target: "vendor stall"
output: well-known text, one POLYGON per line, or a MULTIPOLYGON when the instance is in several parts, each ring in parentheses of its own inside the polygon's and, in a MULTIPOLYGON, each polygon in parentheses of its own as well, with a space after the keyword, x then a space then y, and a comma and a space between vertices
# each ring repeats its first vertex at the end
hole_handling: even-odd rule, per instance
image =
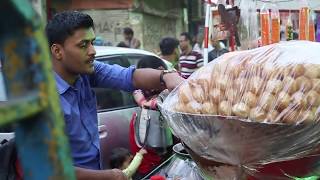
MULTIPOLYGON (((319 179, 320 171, 319 156, 320 139, 319 122, 320 96, 319 92, 320 72, 319 56, 320 44, 311 41, 316 41, 314 8, 304 1, 299 2, 296 8, 299 13, 298 27, 289 17, 286 22, 280 23, 281 17, 281 1, 264 1, 263 3, 255 1, 238 2, 241 15, 238 21, 234 20, 226 27, 230 34, 228 49, 235 52, 227 53, 206 65, 195 73, 184 83, 169 94, 163 94, 164 101, 159 102, 160 108, 175 136, 180 138, 192 159, 197 165, 201 174, 206 174, 202 177, 210 179, 296 179, 305 177, 307 179, 319 179), (281 39, 281 24, 286 24, 286 39, 281 39), (241 46, 232 48, 229 44, 236 46, 235 40, 238 33, 241 46), (283 42, 293 39, 293 30, 298 34, 297 41, 283 42), (293 26, 299 28, 294 30, 293 26)), ((208 48, 209 40, 212 35, 214 21, 217 12, 229 17, 220 18, 224 26, 228 20, 232 19, 231 9, 238 9, 207 1, 207 10, 204 47, 208 48)), ((208 53, 205 48, 204 57, 208 53)), ((204 63, 209 63, 207 58, 204 63)))

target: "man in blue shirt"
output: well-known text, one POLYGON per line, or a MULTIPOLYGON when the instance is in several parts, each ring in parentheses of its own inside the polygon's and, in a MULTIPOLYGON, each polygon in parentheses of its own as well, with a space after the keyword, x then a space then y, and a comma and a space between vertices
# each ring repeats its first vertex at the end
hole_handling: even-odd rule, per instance
POLYGON ((50 47, 55 78, 66 125, 66 133, 68 136, 71 147, 71 151, 76 171, 77 179, 110 179, 114 180, 121 179, 126 179, 125 175, 119 170, 101 170, 100 163, 100 150, 97 120, 96 97, 92 87, 101 87, 119 89, 129 91, 136 89, 161 89, 165 88, 172 89, 182 82, 182 78, 176 73, 168 73, 163 71, 151 69, 135 69, 135 67, 124 68, 117 65, 109 65, 94 61, 95 51, 93 44, 95 38, 93 21, 89 15, 74 11, 67 11, 55 15, 51 21, 46 25, 46 32, 50 47))

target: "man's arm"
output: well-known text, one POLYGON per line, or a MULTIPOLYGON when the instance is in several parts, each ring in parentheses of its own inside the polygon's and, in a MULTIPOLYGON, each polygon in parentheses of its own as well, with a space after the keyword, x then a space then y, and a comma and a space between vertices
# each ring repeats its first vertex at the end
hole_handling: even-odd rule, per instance
POLYGON ((93 170, 76 167, 75 168, 76 176, 77 180, 89 180, 87 179, 94 180, 127 180, 127 178, 124 173, 120 170, 119 169, 105 170, 93 170))
MULTIPOLYGON (((142 69, 136 69, 133 75, 133 85, 138 89, 143 89, 147 90, 152 89, 163 89, 166 87, 162 87, 160 81, 160 75, 162 71, 149 68, 144 68, 142 69)), ((168 74, 164 74, 163 78, 165 82, 166 86, 167 89, 172 90, 180 84, 184 79, 180 77, 178 73, 166 73, 168 74)))

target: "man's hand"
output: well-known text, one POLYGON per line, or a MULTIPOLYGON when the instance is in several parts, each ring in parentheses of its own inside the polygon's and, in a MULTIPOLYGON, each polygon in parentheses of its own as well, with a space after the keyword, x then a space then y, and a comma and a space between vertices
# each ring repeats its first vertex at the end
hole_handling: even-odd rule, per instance
POLYGON ((168 90, 171 91, 184 81, 184 80, 181 76, 180 77, 178 73, 168 73, 163 76, 163 80, 164 80, 168 90))
POLYGON ((77 180, 89 180, 87 179, 94 180, 104 180, 108 179, 117 180, 128 180, 127 176, 120 170, 119 169, 105 170, 94 170, 75 167, 77 180))
POLYGON ((111 179, 116 180, 128 180, 127 176, 119 169, 113 169, 111 170, 113 175, 112 174, 113 178, 111 179))

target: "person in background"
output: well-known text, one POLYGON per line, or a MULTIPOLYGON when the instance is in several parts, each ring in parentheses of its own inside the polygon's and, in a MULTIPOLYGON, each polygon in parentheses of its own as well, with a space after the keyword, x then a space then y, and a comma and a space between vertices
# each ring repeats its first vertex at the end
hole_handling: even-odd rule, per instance
POLYGON ((193 38, 193 51, 195 51, 201 54, 203 53, 201 45, 202 44, 202 40, 201 40, 199 35, 195 35, 193 38))
POLYGON ((124 39, 124 43, 130 48, 139 49, 141 45, 140 41, 138 39, 134 38, 134 32, 131 28, 127 27, 125 29, 124 27, 123 33, 124 39))
POLYGON ((144 155, 148 152, 144 149, 143 148, 138 151, 133 158, 132 154, 128 151, 130 150, 123 148, 115 148, 111 153, 110 160, 110 164, 111 168, 121 169, 123 172, 127 177, 127 178, 131 180, 133 175, 135 174, 142 161, 144 155))
POLYGON ((56 82, 57 92, 60 98, 60 105, 65 121, 65 132, 68 138, 70 146, 70 150, 77 179, 104 180, 104 179, 123 180, 128 179, 120 169, 102 169, 99 138, 96 95, 92 88, 96 87, 117 89, 132 92, 136 89, 150 90, 153 89, 167 89, 171 90, 177 86, 183 81, 177 73, 172 73, 148 68, 142 69, 137 69, 133 66, 126 68, 116 65, 105 64, 94 60, 96 53, 93 43, 96 37, 94 31, 94 23, 91 17, 87 14, 76 11, 67 11, 56 14, 46 25, 46 34, 48 39, 53 69, 53 74, 56 82))
MULTIPOLYGON (((156 89, 151 89, 153 90, 145 90, 147 91, 140 90, 136 90, 133 92, 133 96, 137 104, 142 107, 147 107, 152 109, 156 109, 156 98, 161 91, 160 91, 156 89)), ((156 57, 152 56, 145 56, 138 62, 137 67, 138 69, 145 68, 149 68, 161 70, 166 70, 167 68, 166 64, 162 61, 156 57)))
POLYGON ((220 56, 224 54, 225 53, 229 52, 225 47, 221 41, 227 38, 225 34, 221 31, 213 31, 212 35, 211 42, 213 49, 208 54, 208 62, 210 62, 220 56))
POLYGON ((180 45, 180 48, 182 52, 181 55, 179 59, 180 69, 181 76, 186 79, 194 72, 198 69, 203 66, 203 58, 201 54, 197 52, 192 50, 191 41, 191 36, 186 32, 182 32, 184 33, 181 33, 179 41, 180 45))
POLYGON ((160 41, 159 45, 161 53, 160 57, 165 60, 169 61, 172 65, 173 66, 169 68, 175 68, 177 71, 179 68, 179 59, 180 53, 178 48, 179 46, 179 42, 177 39, 170 37, 165 37, 160 41))
MULTIPOLYGON (((147 148, 148 154, 145 155, 139 168, 133 179, 140 179, 144 177, 149 173, 156 167, 161 164, 161 163, 164 158, 164 156, 158 154, 156 150, 151 148, 147 148)), ((161 91, 156 89, 152 90, 137 90, 132 93, 136 102, 141 108, 146 108, 150 109, 157 110, 157 98, 161 91)), ((163 70, 167 69, 166 64, 161 60, 153 56, 145 56, 138 62, 137 67, 139 69, 150 68, 155 69, 159 69, 163 70)), ((134 154, 140 150, 141 146, 137 141, 135 137, 135 131, 134 124, 137 117, 137 113, 134 113, 130 122, 129 136, 130 146, 131 152, 134 154)))

